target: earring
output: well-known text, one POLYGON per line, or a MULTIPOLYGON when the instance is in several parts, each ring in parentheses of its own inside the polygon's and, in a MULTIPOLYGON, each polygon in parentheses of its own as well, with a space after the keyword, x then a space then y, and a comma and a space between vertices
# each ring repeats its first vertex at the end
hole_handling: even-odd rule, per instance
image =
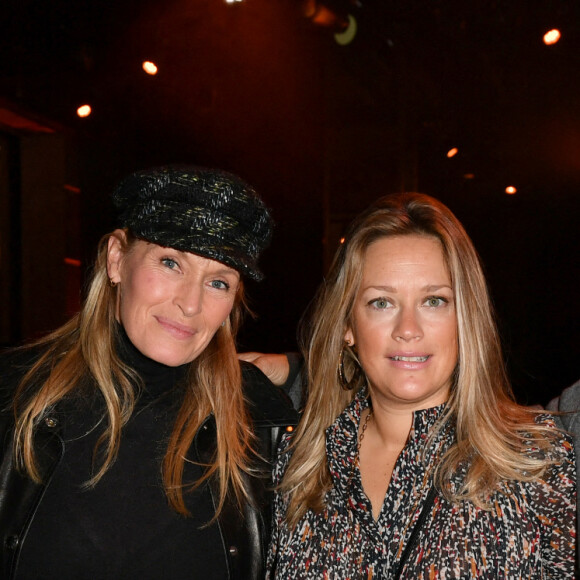
POLYGON ((112 280, 114 279, 110 278, 109 279, 109 283, 110 287, 114 288, 114 286, 115 288, 117 284, 118 283, 112 280))
POLYGON ((224 320, 221 324, 222 327, 225 327, 226 321, 224 320))
POLYGON ((338 380, 340 385, 343 390, 348 391, 353 390, 360 382, 360 380, 364 373, 360 364, 352 352, 350 347, 352 346, 349 342, 345 342, 339 355, 339 360, 337 370, 338 380), (349 355, 355 365, 354 372, 350 380, 347 379, 344 364, 345 350, 349 355), (347 347, 350 349, 347 351, 347 347))

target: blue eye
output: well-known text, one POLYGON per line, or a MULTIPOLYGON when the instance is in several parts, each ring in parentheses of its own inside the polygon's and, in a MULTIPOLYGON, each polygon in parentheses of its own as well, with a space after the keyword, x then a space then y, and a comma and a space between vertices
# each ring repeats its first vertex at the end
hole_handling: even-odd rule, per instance
POLYGON ((222 280, 212 280, 210 284, 213 288, 225 290, 229 290, 230 286, 228 283, 222 280))
POLYGON ((175 269, 177 266, 178 268, 178 263, 174 260, 170 258, 163 258, 161 261, 162 263, 170 269, 175 269))

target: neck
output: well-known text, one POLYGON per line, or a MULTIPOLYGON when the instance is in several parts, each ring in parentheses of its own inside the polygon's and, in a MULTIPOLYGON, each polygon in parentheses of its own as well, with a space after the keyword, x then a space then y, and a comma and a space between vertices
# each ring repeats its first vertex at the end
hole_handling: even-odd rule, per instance
POLYGON ((409 410, 402 410, 385 408, 373 401, 373 416, 370 421, 367 429, 370 436, 377 439, 380 444, 390 448, 403 449, 407 441, 413 422, 413 411, 409 410))
MULTIPOLYGON (((380 512, 396 461, 407 442, 413 421, 413 413, 409 410, 404 411, 385 408, 371 400, 372 404, 372 415, 366 424, 366 430, 363 435, 359 433, 359 467, 363 489, 371 503, 373 516, 376 521, 380 512)), ((368 414, 371 412, 369 408, 361 418, 361 426, 365 424, 368 414)))
MULTIPOLYGON (((431 404, 423 405, 396 405, 391 401, 383 399, 371 395, 372 411, 372 416, 368 422, 364 437, 360 434, 369 412, 367 409, 361 417, 359 436, 359 467, 362 485, 365 492, 371 503, 374 519, 378 518, 398 457, 409 441, 409 437, 416 420, 415 413, 427 408, 431 408, 431 404)), ((422 432, 420 427, 420 432, 414 435, 419 437, 422 432)))
POLYGON ((149 397, 156 397, 170 390, 186 373, 188 365, 183 365, 179 367, 170 367, 149 358, 144 355, 132 344, 123 327, 119 326, 118 331, 117 343, 118 353, 122 361, 135 371, 141 378, 144 383, 145 391, 149 397))
POLYGON ((414 417, 416 412, 440 406, 445 402, 445 398, 430 399, 419 402, 410 403, 393 401, 392 399, 386 399, 371 391, 370 395, 373 411, 373 417, 372 419, 374 436, 380 438, 382 444, 390 446, 397 446, 401 449, 405 446, 410 432, 413 425, 414 417))

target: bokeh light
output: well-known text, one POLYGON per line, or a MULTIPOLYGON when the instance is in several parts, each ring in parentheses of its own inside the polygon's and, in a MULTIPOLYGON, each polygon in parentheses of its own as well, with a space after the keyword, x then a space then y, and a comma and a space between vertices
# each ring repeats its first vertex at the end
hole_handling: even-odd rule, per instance
POLYGON ((91 114, 92 110, 90 106, 91 105, 86 104, 85 105, 79 106, 77 109, 77 115, 82 118, 86 118, 87 117, 91 114))
POLYGON ((560 30, 556 29, 552 29, 544 34, 543 39, 544 43, 547 45, 552 45, 556 43, 560 40, 561 36, 560 30))
POLYGON ((158 71, 158 67, 153 62, 149 61, 145 61, 142 63, 142 67, 145 72, 150 75, 156 75, 158 71))

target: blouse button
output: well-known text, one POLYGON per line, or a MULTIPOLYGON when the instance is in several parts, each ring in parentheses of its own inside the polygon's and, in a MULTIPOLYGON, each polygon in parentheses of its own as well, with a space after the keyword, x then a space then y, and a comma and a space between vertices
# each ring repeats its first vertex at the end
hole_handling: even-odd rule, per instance
POLYGON ((52 417, 46 417, 44 421, 45 421, 46 426, 51 429, 56 427, 58 425, 58 421, 56 418, 52 417))
POLYGON ((235 556, 234 557, 238 555, 238 550, 236 546, 230 546, 229 548, 229 552, 231 556, 235 556))

